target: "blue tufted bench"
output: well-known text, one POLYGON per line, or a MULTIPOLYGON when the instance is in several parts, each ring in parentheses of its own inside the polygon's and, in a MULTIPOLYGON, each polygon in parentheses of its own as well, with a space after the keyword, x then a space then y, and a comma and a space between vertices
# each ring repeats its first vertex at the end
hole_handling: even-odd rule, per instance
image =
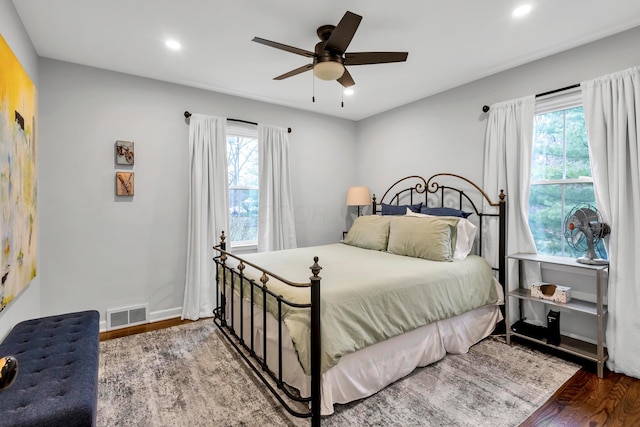
POLYGON ((95 311, 84 311, 24 321, 18 324, 12 329, 0 346, 0 356, 12 355, 17 358, 19 365, 17 376, 12 386, 0 393, 0 426, 40 426, 55 427, 94 426, 96 420, 99 353, 99 313, 95 311))

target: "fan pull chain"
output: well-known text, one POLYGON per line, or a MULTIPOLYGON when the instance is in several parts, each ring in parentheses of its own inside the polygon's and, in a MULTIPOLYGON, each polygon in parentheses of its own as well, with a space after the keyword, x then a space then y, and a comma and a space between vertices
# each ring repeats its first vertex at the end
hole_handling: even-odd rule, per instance
POLYGON ((341 108, 344 108, 344 88, 341 87, 341 108))
POLYGON ((315 77, 312 72, 311 74, 312 80, 312 102, 315 103, 315 77))

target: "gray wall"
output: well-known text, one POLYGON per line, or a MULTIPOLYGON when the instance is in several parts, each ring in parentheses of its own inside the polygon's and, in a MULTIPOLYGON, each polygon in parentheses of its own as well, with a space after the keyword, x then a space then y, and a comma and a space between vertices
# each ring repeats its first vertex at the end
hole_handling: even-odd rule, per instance
POLYGON ((248 120, 293 128, 290 134, 294 201, 298 246, 305 246, 336 242, 341 238, 346 216, 345 195, 355 176, 354 164, 356 129, 354 122, 201 90, 49 59, 40 58, 40 130, 41 234, 42 312, 46 315, 90 308, 99 310, 105 320, 105 310, 147 303, 153 320, 179 315, 183 299, 185 268, 188 189, 188 127, 182 114, 186 111, 248 120), (135 196, 128 198, 114 196, 114 171, 127 169, 114 164, 114 144, 116 140, 135 141, 135 196))
MULTIPOLYGON (((0 0, 0 33, 17 58, 26 72, 30 77, 33 83, 38 87, 38 56, 26 33, 11 1, 7 0, 0 0)), ((0 340, 7 334, 14 324, 30 318, 39 317, 40 313, 40 280, 42 276, 39 270, 37 275, 23 292, 8 305, 0 314, 0 340)))

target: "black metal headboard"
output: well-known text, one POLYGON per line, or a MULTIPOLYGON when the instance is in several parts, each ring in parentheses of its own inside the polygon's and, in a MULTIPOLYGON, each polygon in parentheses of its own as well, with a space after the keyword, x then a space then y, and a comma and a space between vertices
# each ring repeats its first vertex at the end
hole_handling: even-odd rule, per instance
POLYGON ((503 286, 505 282, 506 232, 506 196, 501 188, 497 201, 492 200, 483 189, 470 180, 459 175, 448 173, 440 173, 432 176, 427 180, 420 176, 414 175, 405 177, 397 181, 386 190, 379 202, 374 194, 372 200, 372 206, 373 214, 377 214, 382 204, 397 205, 422 203, 429 207, 450 207, 461 210, 471 211, 477 215, 478 231, 478 255, 482 256, 483 240, 485 223, 484 219, 494 217, 498 219, 498 266, 493 268, 498 272, 498 279, 503 286))

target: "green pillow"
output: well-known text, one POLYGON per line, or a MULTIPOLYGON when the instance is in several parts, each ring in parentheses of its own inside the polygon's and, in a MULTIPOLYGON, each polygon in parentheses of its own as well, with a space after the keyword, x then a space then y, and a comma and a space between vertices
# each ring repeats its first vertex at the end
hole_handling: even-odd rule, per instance
POLYGON ((376 215, 368 215, 356 218, 343 243, 361 248, 375 250, 383 251, 387 250, 387 246, 389 234, 389 226, 390 218, 376 215))
POLYGON ((420 258, 436 261, 452 261, 455 249, 458 218, 448 217, 395 217, 391 218, 387 251, 394 254, 420 258))

